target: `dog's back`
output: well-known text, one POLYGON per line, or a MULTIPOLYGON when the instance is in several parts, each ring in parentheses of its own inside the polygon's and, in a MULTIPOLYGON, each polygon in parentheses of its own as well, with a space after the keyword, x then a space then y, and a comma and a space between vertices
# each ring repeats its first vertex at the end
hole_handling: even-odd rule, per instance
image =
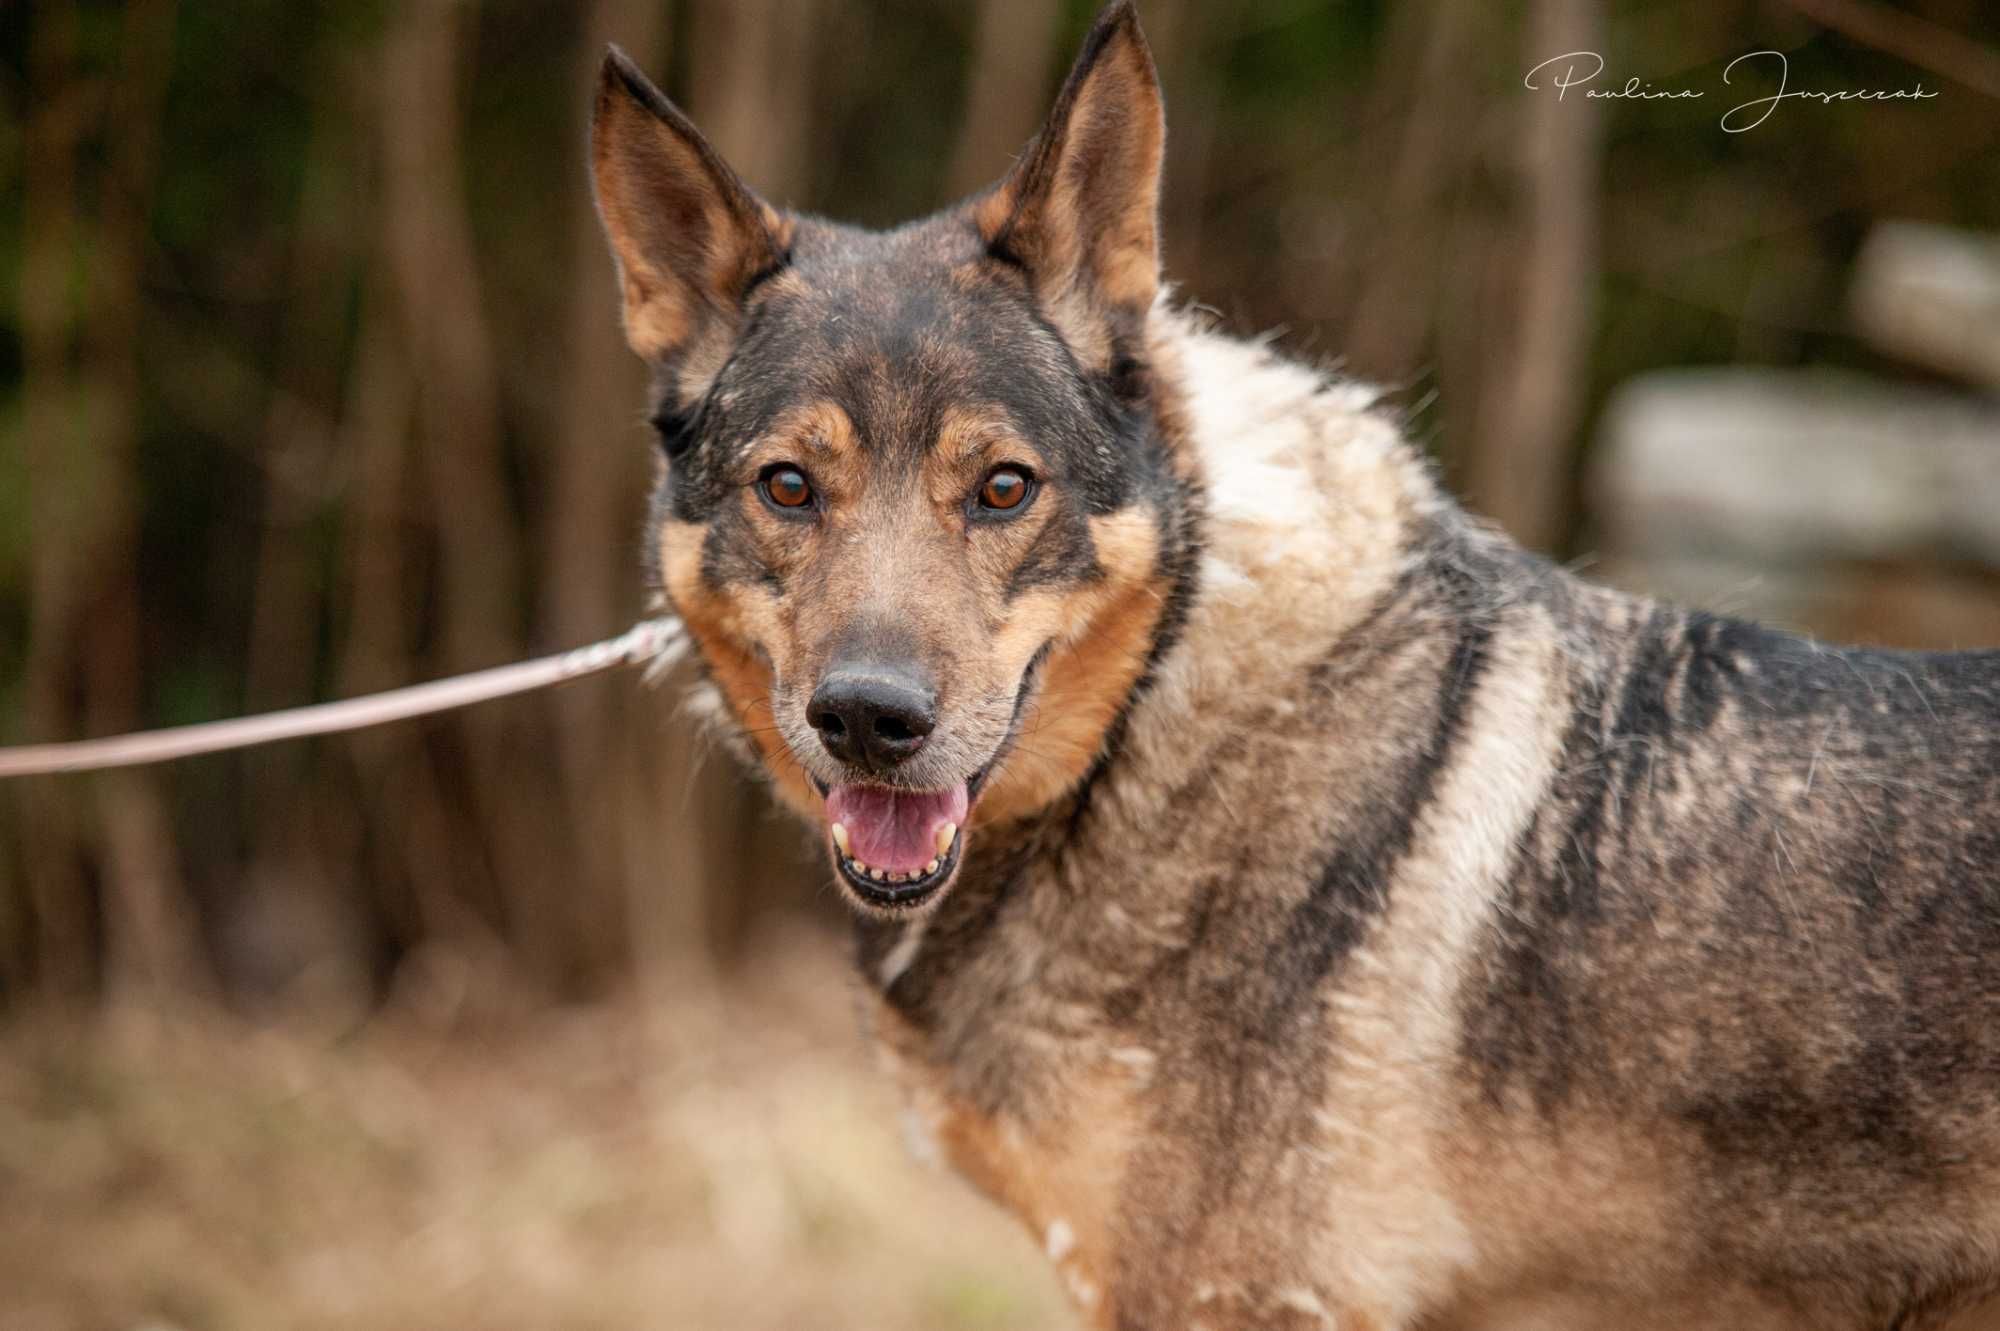
MULTIPOLYGON (((1463 1107, 1472 1140, 1594 1138, 1625 1153, 1626 1166, 1596 1180, 1599 1206, 1548 1196, 1608 1231, 1639 1211, 1665 1223, 1622 1264, 1680 1266, 1683 1277, 1770 1291, 1820 1325, 1905 1325, 1986 1296, 2000 1275, 2000 652, 1932 655, 1837 649, 1739 622, 1615 602, 1582 620, 1595 645, 1580 654, 1560 769, 1526 829, 1461 992, 1463 1107), (1635 1171, 1647 1180, 1622 1196, 1605 1189, 1635 1171)), ((1505 1168, 1471 1189, 1507 1187, 1505 1168)))

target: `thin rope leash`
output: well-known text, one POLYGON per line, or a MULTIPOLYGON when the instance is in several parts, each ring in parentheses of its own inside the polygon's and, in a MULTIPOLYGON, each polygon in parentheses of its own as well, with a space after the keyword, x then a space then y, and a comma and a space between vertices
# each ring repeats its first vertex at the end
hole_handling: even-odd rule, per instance
POLYGON ((687 643, 685 630, 676 618, 643 620, 622 635, 566 652, 364 696, 240 718, 86 740, 0 748, 0 778, 83 772, 153 763, 284 740, 365 728, 558 685, 626 665, 645 666, 650 676, 668 668, 684 653, 687 643))

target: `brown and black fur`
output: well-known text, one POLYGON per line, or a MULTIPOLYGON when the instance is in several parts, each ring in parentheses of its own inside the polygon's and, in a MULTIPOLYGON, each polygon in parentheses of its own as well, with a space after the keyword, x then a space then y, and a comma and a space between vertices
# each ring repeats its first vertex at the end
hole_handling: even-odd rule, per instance
POLYGON ((888 784, 978 783, 956 876, 907 910, 860 902, 858 958, 872 1028, 922 1130, 1042 1239, 1091 1325, 1123 1328, 1930 1327, 1973 1316, 2000 1291, 2000 652, 1932 656, 1846 650, 1596 589, 1517 549, 1452 505, 1366 392, 1208 330, 1160 297, 1155 220, 1162 121, 1153 70, 1129 4, 1101 18, 1040 139, 994 190, 896 232, 871 234, 763 205, 622 57, 608 60, 594 129, 598 201, 620 263, 627 333, 656 369, 664 472, 652 529, 660 590, 699 644, 720 717, 807 819, 842 773, 800 714, 830 659, 910 661, 938 680, 939 730, 888 784), (1040 487, 1028 513, 996 522, 964 498, 996 459, 1032 466, 1040 487), (756 497, 760 470, 780 462, 812 469, 813 512, 782 515, 756 497))

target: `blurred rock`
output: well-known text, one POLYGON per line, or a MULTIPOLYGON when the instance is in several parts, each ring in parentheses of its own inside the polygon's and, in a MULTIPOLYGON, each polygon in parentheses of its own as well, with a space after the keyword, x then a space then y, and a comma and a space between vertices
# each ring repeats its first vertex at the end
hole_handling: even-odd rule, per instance
POLYGON ((1645 376, 1620 390, 1606 409, 1591 490, 1597 513, 1621 548, 1666 555, 1727 549, 1782 564, 1824 557, 1887 557, 1936 552, 2000 567, 2000 408, 1943 392, 1877 385, 1858 376, 1826 372, 1720 369, 1674 371, 1645 376))
POLYGON ((1987 234, 1931 224, 1892 222, 1876 226, 1859 256, 1852 297, 1855 322, 1864 335, 1887 353, 2000 392, 2000 240, 1987 234))
POLYGON ((1703 608, 1748 615, 1827 635, 1926 646, 1999 642, 2000 564, 2000 405, 1939 390, 1887 386, 1846 373, 1716 369, 1661 372, 1628 383, 1607 405, 1587 490, 1602 558, 1598 571, 1612 581, 1703 608))

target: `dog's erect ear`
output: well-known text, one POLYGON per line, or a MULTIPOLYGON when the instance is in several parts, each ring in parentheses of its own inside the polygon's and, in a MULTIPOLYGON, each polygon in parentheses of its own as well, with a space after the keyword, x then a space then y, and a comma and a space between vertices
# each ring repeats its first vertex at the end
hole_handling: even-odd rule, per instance
POLYGON ((789 223, 748 189, 682 113, 614 46, 603 61, 592 126, 592 166, 597 207, 618 265, 627 340, 637 353, 668 372, 670 386, 685 396, 697 395, 720 367, 740 318, 743 296, 754 282, 782 264, 789 245, 789 223))
POLYGON ((1164 136, 1163 106, 1156 71, 1130 0, 1117 0, 1097 19, 1044 127, 1010 176, 975 205, 975 220, 993 253, 1023 265, 1050 315, 1084 363, 1107 369, 1118 357, 1136 355, 1138 336, 1159 285, 1158 215, 1164 136))

